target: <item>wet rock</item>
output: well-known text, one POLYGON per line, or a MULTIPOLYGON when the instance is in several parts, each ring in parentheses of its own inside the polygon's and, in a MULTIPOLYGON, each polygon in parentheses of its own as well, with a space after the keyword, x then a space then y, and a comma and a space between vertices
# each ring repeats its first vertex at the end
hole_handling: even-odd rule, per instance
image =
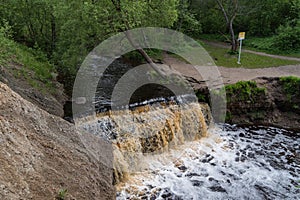
POLYGON ((200 176, 198 173, 189 173, 185 175, 187 177, 192 178, 190 177, 200 176))
POLYGON ((245 134, 244 133, 240 133, 239 136, 240 137, 245 137, 245 134))
POLYGON ((255 154, 252 152, 248 152, 248 155, 246 155, 250 158, 255 158, 255 154))
POLYGON ((180 170, 185 172, 187 169, 187 167, 183 165, 181 166, 179 166, 178 169, 180 169, 180 170))
POLYGON ((209 176, 208 180, 211 181, 216 180, 214 178, 210 177, 209 176))
POLYGON ((166 199, 172 197, 172 194, 169 189, 165 189, 167 190, 164 190, 161 196, 162 198, 166 199))
POLYGON ((208 154, 204 156, 206 157, 200 161, 202 162, 205 163, 207 163, 213 160, 214 158, 215 157, 209 154, 208 154))
POLYGON ((194 180, 190 181, 192 182, 193 186, 199 187, 204 185, 204 181, 194 180))
POLYGON ((226 191, 223 187, 219 186, 212 186, 208 188, 210 189, 210 190, 214 192, 221 192, 225 193, 226 191))
POLYGON ((241 162, 245 162, 246 158, 243 154, 240 159, 241 162))

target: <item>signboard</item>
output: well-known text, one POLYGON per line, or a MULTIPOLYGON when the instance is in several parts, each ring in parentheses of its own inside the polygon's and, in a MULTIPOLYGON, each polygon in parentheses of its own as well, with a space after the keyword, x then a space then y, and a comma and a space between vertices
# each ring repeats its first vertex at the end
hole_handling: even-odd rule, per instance
POLYGON ((240 47, 239 51, 238 62, 236 63, 241 64, 240 60, 241 62, 241 56, 242 46, 242 42, 245 38, 245 32, 240 32, 238 38, 238 39, 240 42, 240 47))
POLYGON ((240 40, 244 40, 245 38, 245 32, 240 32, 238 38, 240 40))

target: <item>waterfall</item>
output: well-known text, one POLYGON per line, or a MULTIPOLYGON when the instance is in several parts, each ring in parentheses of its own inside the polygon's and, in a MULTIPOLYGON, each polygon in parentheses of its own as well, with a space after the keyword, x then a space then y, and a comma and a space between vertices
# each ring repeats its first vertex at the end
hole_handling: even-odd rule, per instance
POLYGON ((137 107, 132 110, 127 110, 111 111, 99 114, 96 117, 83 120, 79 123, 79 127, 90 133, 94 134, 109 141, 112 145, 114 158, 114 183, 116 184, 126 180, 130 174, 140 172, 147 169, 147 159, 154 156, 161 156, 170 149, 174 149, 188 141, 194 141, 206 136, 208 127, 211 125, 212 118, 210 112, 209 106, 206 104, 192 103, 179 105, 174 103, 164 104, 166 103, 157 103, 159 104, 148 105, 137 107))

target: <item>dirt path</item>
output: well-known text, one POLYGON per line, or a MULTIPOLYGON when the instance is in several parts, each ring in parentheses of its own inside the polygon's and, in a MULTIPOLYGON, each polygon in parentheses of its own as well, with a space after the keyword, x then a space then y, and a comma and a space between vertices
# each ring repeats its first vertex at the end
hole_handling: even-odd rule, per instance
MULTIPOLYGON (((268 54, 263 52, 259 52, 250 50, 243 49, 245 50, 242 50, 242 52, 245 52, 254 54, 264 56, 275 58, 283 59, 285 60, 300 61, 300 58, 291 57, 287 56, 282 56, 278 55, 268 54)), ((226 48, 230 49, 230 45, 225 43, 218 42, 206 41, 208 40, 204 40, 202 41, 206 44, 210 44, 209 45, 222 48, 226 48)))
POLYGON ((266 68, 255 69, 237 68, 232 68, 218 67, 220 72, 221 73, 224 84, 230 84, 235 83, 241 80, 245 80, 245 81, 254 79, 260 77, 276 77, 291 76, 295 76, 300 77, 300 65, 288 65, 290 66, 285 66, 266 68))
MULTIPOLYGON (((300 65, 288 65, 290 66, 285 66, 266 68, 255 69, 239 68, 234 68, 218 67, 220 73, 223 80, 224 84, 230 84, 235 83, 242 80, 251 80, 260 77, 276 77, 291 76, 295 76, 300 77, 300 65)), ((173 57, 168 54, 164 54, 164 63, 168 65, 173 69, 179 72, 183 75, 188 77, 192 77, 197 80, 201 80, 200 74, 195 70, 191 64, 186 63, 183 61, 173 57)))

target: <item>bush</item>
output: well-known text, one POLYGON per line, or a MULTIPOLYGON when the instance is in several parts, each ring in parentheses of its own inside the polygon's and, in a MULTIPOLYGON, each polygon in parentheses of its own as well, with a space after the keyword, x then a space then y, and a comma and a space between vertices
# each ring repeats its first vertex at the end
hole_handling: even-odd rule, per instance
POLYGON ((284 90, 286 93, 287 94, 291 96, 298 95, 300 94, 300 78, 291 76, 287 77, 281 77, 280 80, 283 85, 284 90))
POLYGON ((300 78, 291 76, 287 77, 282 77, 281 76, 280 81, 283 87, 283 89, 287 99, 282 105, 282 107, 291 109, 299 113, 300 113, 299 105, 300 89, 300 78))
POLYGON ((266 93, 266 89, 264 88, 259 88, 256 83, 257 82, 251 81, 240 81, 235 84, 227 85, 225 86, 227 97, 227 101, 230 102, 249 101, 252 103, 253 103, 256 101, 257 97, 261 95, 266 93))
POLYGON ((284 26, 280 26, 277 31, 278 35, 277 35, 273 38, 273 42, 272 46, 277 49, 283 51, 296 51, 300 49, 300 21, 299 21, 296 26, 292 26, 288 24, 289 25, 284 26))
POLYGON ((257 37, 253 38, 250 38, 244 41, 243 44, 244 45, 250 47, 252 47, 256 49, 263 50, 270 52, 274 52, 274 47, 271 46, 273 46, 274 38, 272 37, 257 37))
POLYGON ((0 27, 0 37, 11 38, 13 34, 12 28, 11 27, 7 21, 5 19, 4 21, 3 19, 2 24, 0 27))

